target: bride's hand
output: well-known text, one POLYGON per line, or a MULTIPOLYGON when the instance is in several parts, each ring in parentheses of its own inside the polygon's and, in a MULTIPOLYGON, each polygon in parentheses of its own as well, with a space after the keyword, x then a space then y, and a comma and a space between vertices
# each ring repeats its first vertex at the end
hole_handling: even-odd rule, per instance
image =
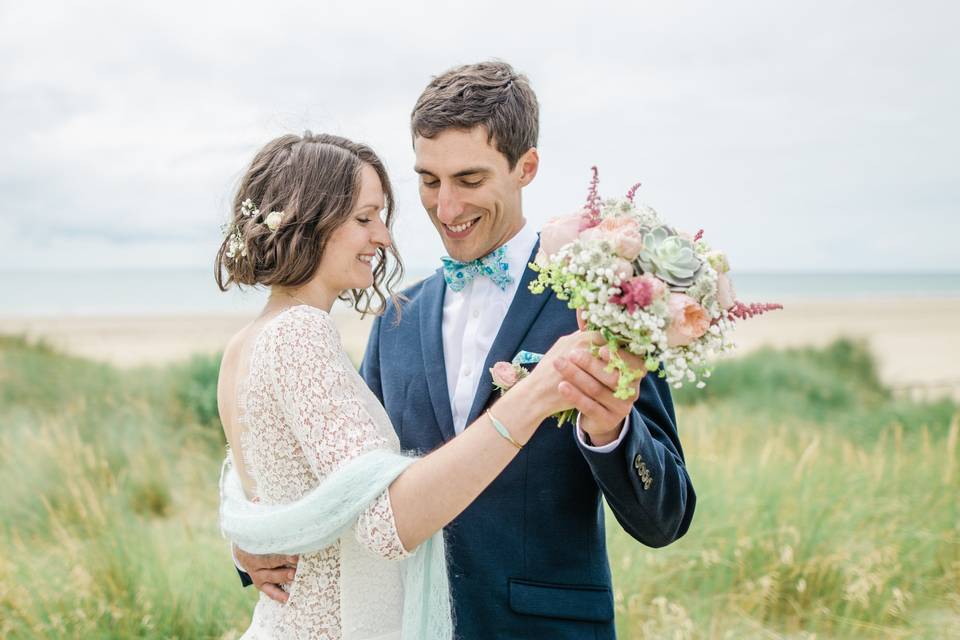
POLYGON ((239 568, 247 573, 257 589, 275 601, 285 603, 289 596, 281 587, 282 584, 288 584, 293 581, 298 561, 298 556, 272 554, 268 555, 254 555, 246 552, 233 545, 234 556, 239 568))
POLYGON ((541 404, 546 415, 551 415, 574 407, 573 403, 563 396, 559 388, 560 383, 564 381, 564 377, 560 369, 574 357, 584 354, 591 358, 590 352, 592 345, 601 345, 605 343, 600 333, 595 331, 589 332, 578 331, 559 338, 543 357, 531 373, 514 387, 524 389, 523 393, 541 404))

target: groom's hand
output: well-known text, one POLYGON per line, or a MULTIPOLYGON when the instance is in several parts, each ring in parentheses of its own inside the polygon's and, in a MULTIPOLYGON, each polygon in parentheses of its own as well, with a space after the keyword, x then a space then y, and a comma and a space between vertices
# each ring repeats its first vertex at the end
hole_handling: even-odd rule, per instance
POLYGON ((298 556, 272 554, 268 555, 256 555, 250 554, 234 546, 234 556, 240 568, 249 575, 255 587, 273 600, 284 603, 288 600, 288 594, 279 586, 293 581, 298 561, 298 556))
MULTIPOLYGON (((632 395, 625 399, 618 399, 613 395, 618 385, 619 375, 617 371, 604 371, 610 358, 605 346, 596 358, 587 350, 576 350, 567 358, 554 364, 565 380, 559 386, 560 394, 581 412, 579 425, 593 446, 602 446, 616 440, 619 436, 624 423, 639 395, 640 378, 634 382, 632 395)), ((622 349, 619 353, 631 370, 645 370, 643 359, 622 349)))

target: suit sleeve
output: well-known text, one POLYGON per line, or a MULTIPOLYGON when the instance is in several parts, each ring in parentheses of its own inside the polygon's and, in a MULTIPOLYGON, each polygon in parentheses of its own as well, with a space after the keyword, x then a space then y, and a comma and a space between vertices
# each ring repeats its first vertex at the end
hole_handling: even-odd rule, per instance
POLYGON ((380 375, 380 365, 379 342, 380 328, 383 316, 376 317, 373 323, 360 369, 360 374, 379 401, 383 404, 383 394, 382 383, 380 375))
POLYGON ((244 587, 252 586, 253 582, 249 575, 238 567, 236 567, 237 572, 239 575, 241 581, 241 585, 244 587))
POLYGON ((677 430, 671 395, 667 383, 656 375, 650 374, 641 382, 641 393, 630 415, 630 428, 622 443, 611 452, 603 453, 590 450, 576 440, 608 504, 624 530, 640 542, 652 547, 666 546, 683 536, 690 526, 696 500, 694 489, 686 468, 677 430))

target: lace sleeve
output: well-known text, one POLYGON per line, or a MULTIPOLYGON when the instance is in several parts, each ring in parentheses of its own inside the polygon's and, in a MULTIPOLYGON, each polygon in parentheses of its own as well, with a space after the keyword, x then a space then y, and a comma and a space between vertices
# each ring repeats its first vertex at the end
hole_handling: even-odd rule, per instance
MULTIPOLYGON (((321 480, 351 459, 371 450, 387 448, 387 443, 380 434, 355 385, 362 384, 345 355, 336 329, 326 312, 297 307, 289 311, 276 327, 272 363, 275 390, 285 413, 285 417, 314 474, 321 480)), ((355 529, 358 542, 384 558, 395 559, 410 555, 401 545, 387 489, 359 517, 355 529)))

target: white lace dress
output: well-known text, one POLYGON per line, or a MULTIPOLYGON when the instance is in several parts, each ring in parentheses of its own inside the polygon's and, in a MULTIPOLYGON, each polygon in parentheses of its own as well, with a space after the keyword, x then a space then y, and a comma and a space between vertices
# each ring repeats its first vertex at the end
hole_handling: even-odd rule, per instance
MULTIPOLYGON (((327 312, 303 304, 283 311, 265 325, 253 344, 248 375, 238 388, 240 439, 244 468, 254 483, 257 501, 276 504, 296 501, 346 461, 373 449, 399 450, 399 443, 386 412, 353 367, 341 345, 340 337, 327 312)), ((280 604, 261 594, 245 639, 282 638, 310 639, 399 638, 402 604, 402 584, 399 560, 409 556, 399 540, 388 491, 384 491, 360 516, 352 533, 328 548, 301 556, 287 603, 280 604), (382 586, 375 594, 352 586, 359 575, 382 586)))

